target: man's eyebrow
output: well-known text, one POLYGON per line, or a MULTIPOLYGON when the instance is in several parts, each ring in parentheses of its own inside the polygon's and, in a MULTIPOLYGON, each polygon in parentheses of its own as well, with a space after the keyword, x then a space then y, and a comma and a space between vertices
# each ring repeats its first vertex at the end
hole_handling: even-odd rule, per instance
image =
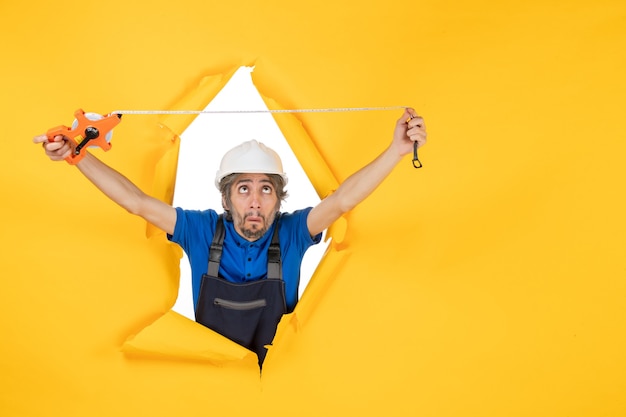
MULTIPOLYGON (((235 184, 237 185, 243 183, 249 183, 253 182, 253 180, 248 178, 243 178, 245 179, 241 179, 237 180, 235 184)), ((269 183, 270 185, 274 185, 273 184, 270 179, 266 178, 259 180, 259 182, 264 183, 269 183)))

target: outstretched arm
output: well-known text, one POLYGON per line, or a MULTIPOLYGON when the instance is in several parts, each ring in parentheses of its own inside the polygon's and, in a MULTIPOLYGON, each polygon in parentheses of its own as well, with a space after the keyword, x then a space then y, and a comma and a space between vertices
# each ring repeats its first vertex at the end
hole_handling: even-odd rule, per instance
POLYGON ((307 223, 310 234, 314 236, 327 228, 342 215, 352 209, 372 193, 391 172, 404 156, 412 151, 414 142, 418 142, 418 147, 424 145, 426 141, 426 133, 424 121, 413 109, 407 108, 401 118, 396 122, 393 139, 389 147, 370 163, 346 179, 335 192, 323 200, 311 210, 307 219, 307 223))
MULTIPOLYGON (((97 187, 112 200, 131 213, 141 217, 169 234, 173 233, 176 220, 176 212, 173 207, 161 201, 146 194, 142 191, 127 178, 92 155, 87 153, 83 159, 76 164, 77 168, 97 187)), ((60 136, 55 137, 55 142, 48 142, 46 135, 34 137, 33 143, 41 143, 50 159, 56 161, 62 160, 69 156, 75 146, 74 142, 60 136)))

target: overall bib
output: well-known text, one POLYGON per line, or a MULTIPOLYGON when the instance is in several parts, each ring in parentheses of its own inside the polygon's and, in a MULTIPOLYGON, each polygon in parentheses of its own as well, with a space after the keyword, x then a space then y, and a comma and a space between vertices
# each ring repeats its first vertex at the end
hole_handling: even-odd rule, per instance
POLYGON ((278 216, 275 222, 275 227, 268 253, 268 266, 267 279, 243 283, 232 283, 218 276, 225 231, 222 214, 218 218, 216 229, 209 252, 208 272, 203 275, 195 315, 198 322, 256 353, 261 367, 267 352, 265 346, 271 344, 282 315, 286 313, 286 303, 284 283, 282 279, 282 269, 280 247, 278 236, 278 216))

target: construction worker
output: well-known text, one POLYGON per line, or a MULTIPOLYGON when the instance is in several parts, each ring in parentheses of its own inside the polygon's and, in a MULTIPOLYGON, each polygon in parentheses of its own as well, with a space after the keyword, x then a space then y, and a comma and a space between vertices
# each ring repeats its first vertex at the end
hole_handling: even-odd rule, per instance
MULTIPOLYGON (((411 108, 407 108, 396 123, 392 142, 378 157, 345 180, 337 190, 316 205, 289 213, 280 213, 281 202, 286 196, 287 177, 283 170, 280 158, 273 150, 252 139, 230 150, 223 156, 214 184, 221 191, 224 214, 219 214, 213 209, 198 211, 176 208, 146 194, 124 176, 89 153, 76 164, 78 170, 106 195, 122 207, 166 232, 168 239, 180 245, 187 254, 191 265, 194 307, 197 321, 257 353, 261 366, 266 354, 266 346, 271 343, 282 315, 293 310, 297 302, 301 261, 307 249, 320 241, 322 232, 343 214, 352 209, 374 191, 407 153, 426 143, 425 121, 411 108)), ((73 140, 60 136, 50 141, 45 134, 34 138, 34 143, 41 143, 50 160, 58 161, 66 159, 77 146, 73 140)))

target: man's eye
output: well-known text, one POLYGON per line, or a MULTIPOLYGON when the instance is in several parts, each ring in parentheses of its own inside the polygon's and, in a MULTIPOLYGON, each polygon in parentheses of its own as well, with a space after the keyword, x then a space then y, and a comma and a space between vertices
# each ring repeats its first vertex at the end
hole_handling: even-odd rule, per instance
POLYGON ((246 186, 240 186, 238 190, 240 194, 241 193, 247 193, 248 191, 248 187, 246 186))
POLYGON ((263 187, 263 193, 267 194, 271 194, 272 190, 271 187, 267 186, 263 187))

